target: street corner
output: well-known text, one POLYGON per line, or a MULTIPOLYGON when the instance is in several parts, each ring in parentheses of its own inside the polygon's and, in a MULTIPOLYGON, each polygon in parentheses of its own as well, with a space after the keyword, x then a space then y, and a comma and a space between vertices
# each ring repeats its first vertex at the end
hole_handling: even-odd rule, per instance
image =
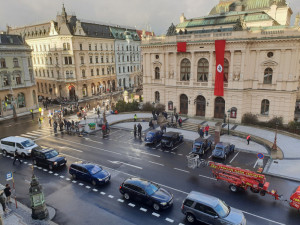
POLYGON ((265 168, 264 171, 264 173, 270 175, 278 177, 296 181, 300 181, 300 158, 298 159, 293 159, 275 160, 271 160, 265 168))

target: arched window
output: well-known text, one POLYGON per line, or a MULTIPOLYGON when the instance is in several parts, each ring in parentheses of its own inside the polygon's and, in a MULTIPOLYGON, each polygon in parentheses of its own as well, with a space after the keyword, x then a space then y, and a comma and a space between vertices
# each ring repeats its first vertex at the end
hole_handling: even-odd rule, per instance
POLYGON ((87 86, 88 85, 84 84, 82 90, 83 97, 86 97, 88 95, 87 92, 87 86))
POLYGON ((160 101, 160 94, 157 90, 155 93, 155 103, 159 103, 160 101))
POLYGON ((71 69, 70 73, 70 77, 73 78, 73 71, 71 69))
POLYGON ((63 43, 63 50, 66 50, 67 48, 66 43, 63 43))
POLYGON ((47 82, 46 84, 45 82, 45 91, 47 95, 48 93, 47 82))
POLYGON ((17 58, 13 58, 13 63, 14 67, 19 67, 18 59, 17 58))
POLYGON ((264 72, 264 82, 262 83, 267 84, 272 84, 272 80, 273 70, 270 68, 266 68, 264 72))
POLYGON ((157 67, 155 69, 155 79, 160 79, 160 69, 161 68, 157 67))
POLYGON ((185 59, 182 60, 180 66, 180 80, 183 81, 189 81, 190 79, 191 64, 189 60, 185 58, 185 59))
POLYGON ((93 95, 97 94, 96 93, 95 88, 95 84, 93 82, 91 85, 92 96, 93 95))
POLYGON ((265 99, 263 101, 262 99, 261 106, 261 114, 264 115, 269 115, 269 108, 270 104, 269 100, 265 99))
POLYGON ((38 92, 40 92, 40 87, 38 81, 37 84, 38 92))
POLYGON ((82 77, 85 77, 85 70, 82 70, 82 77))
POLYGON ((123 80, 119 79, 119 87, 123 86, 122 85, 122 81, 123 80))
POLYGON ((224 82, 227 83, 228 83, 228 79, 229 67, 229 63, 227 59, 225 57, 224 60, 224 82))
POLYGON ((98 67, 96 70, 97 75, 99 75, 100 74, 99 69, 98 67))
POLYGON ((208 80, 209 64, 208 60, 203 58, 198 61, 197 79, 198 82, 207 82, 208 80))
POLYGON ((67 69, 66 74, 66 78, 69 78, 69 71, 67 69))
POLYGON ((44 92, 43 87, 43 83, 41 83, 41 92, 43 93, 44 92))
POLYGON ((24 93, 19 93, 17 99, 17 106, 18 108, 22 108, 26 106, 25 101, 25 97, 24 93))
POLYGON ((12 100, 13 102, 13 96, 10 94, 9 93, 6 97, 5 95, 3 109, 4 111, 11 110, 13 107, 12 100))
POLYGON ((0 68, 6 68, 6 62, 4 58, 1 58, 0 61, 0 68))
POLYGON ((20 74, 18 74, 15 76, 16 84, 19 85, 23 82, 21 82, 21 78, 20 74))

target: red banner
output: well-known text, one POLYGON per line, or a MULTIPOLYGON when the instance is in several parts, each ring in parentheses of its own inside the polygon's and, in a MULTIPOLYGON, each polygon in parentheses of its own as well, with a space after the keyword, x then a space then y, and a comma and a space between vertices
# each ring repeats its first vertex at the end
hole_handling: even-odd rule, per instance
POLYGON ((177 42, 177 52, 186 52, 186 48, 187 44, 186 42, 177 42))
POLYGON ((216 61, 216 69, 215 84, 214 95, 217 96, 224 96, 224 59, 225 47, 226 41, 224 40, 216 40, 215 43, 216 61))

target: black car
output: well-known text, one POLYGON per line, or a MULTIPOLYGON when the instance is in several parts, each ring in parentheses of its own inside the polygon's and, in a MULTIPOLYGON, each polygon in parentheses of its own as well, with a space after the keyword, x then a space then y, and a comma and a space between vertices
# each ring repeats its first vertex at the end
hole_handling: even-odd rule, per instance
POLYGON ((50 170, 66 165, 67 161, 65 157, 64 156, 59 154, 56 150, 52 149, 46 149, 38 148, 34 148, 31 153, 33 160, 33 164, 43 166, 49 168, 50 170))
POLYGON ((175 132, 168 132, 164 134, 163 134, 161 142, 161 147, 164 148, 172 148, 177 144, 183 141, 183 135, 179 134, 181 133, 175 132))
POLYGON ((210 140, 205 139, 201 138, 198 138, 194 141, 192 149, 192 153, 202 155, 206 153, 207 151, 212 149, 212 141, 210 140))
POLYGON ((235 145, 227 143, 221 142, 220 142, 216 144, 215 148, 212 152, 212 156, 213 158, 217 158, 224 159, 225 160, 229 154, 234 152, 235 148, 235 145))
POLYGON ((173 205, 173 195, 166 190, 162 188, 158 185, 150 181, 145 180, 140 178, 128 178, 121 184, 119 190, 126 200, 132 199, 146 204, 151 206, 157 211, 161 209, 165 209, 173 205))

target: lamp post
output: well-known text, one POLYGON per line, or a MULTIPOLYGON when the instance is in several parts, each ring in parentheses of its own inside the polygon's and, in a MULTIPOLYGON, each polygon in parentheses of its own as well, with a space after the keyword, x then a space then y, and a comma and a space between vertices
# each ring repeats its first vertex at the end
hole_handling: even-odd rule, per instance
POLYGON ((277 151, 277 137, 278 127, 279 123, 277 121, 276 124, 276 128, 274 140, 273 147, 272 145, 272 150, 277 151))
POLYGON ((231 110, 230 108, 227 112, 228 114, 228 136, 229 134, 229 121, 231 110))

